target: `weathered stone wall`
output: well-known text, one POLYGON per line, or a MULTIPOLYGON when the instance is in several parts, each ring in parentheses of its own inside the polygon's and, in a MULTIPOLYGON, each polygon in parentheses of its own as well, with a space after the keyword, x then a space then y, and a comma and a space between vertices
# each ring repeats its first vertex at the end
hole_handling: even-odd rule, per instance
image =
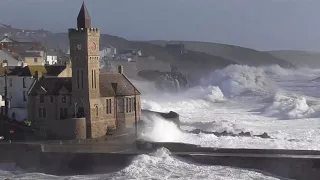
POLYGON ((52 121, 49 125, 50 129, 48 129, 48 136, 50 132, 51 134, 52 132, 52 136, 57 136, 57 139, 86 139, 86 119, 84 118, 69 118, 71 119, 58 120, 52 121))

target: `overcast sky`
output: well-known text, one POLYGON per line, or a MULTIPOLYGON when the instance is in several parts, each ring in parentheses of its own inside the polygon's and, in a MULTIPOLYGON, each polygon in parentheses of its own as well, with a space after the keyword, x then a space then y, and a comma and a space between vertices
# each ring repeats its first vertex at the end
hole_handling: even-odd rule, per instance
MULTIPOLYGON (((316 51, 320 51, 320 0, 85 0, 93 22, 93 27, 99 27, 103 33, 120 36, 132 40, 188 40, 224 43, 238 45, 263 50, 286 49, 296 49, 316 51)), ((83 0, 0 0, 0 22, 8 23, 16 27, 25 28, 42 28, 56 32, 67 32, 68 28, 76 26, 76 18, 83 0)))

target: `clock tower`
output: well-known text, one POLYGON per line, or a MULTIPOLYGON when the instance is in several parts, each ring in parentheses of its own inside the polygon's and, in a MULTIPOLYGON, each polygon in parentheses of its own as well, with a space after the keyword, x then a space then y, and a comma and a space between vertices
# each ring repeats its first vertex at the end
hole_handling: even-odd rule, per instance
POLYGON ((79 109, 84 111, 84 115, 86 119, 87 127, 87 139, 92 137, 91 127, 95 121, 95 113, 97 108, 101 108, 98 103, 100 99, 99 76, 99 50, 100 30, 97 28, 91 28, 91 19, 87 9, 84 3, 83 3, 77 18, 77 29, 69 29, 70 52, 70 56, 72 64, 72 104, 75 109, 75 114, 79 109))

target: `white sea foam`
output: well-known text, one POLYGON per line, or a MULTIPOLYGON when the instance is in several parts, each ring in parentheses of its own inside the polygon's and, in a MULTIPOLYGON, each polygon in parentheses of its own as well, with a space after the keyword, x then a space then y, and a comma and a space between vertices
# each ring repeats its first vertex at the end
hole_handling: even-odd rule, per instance
POLYGON ((38 173, 15 174, 4 171, 0 172, 0 178, 23 179, 32 179, 55 180, 99 180, 103 179, 120 180, 136 179, 143 180, 147 180, 151 179, 158 180, 166 179, 187 180, 192 180, 196 179, 203 180, 210 180, 214 179, 227 180, 252 180, 256 179, 263 180, 276 180, 276 178, 256 172, 242 169, 219 166, 201 166, 184 162, 172 157, 170 152, 166 148, 162 148, 148 155, 145 154, 137 156, 130 165, 121 171, 109 174, 102 174, 82 176, 55 176, 38 173))
POLYGON ((230 97, 241 95, 244 93, 253 92, 266 92, 275 90, 275 86, 273 82, 269 79, 265 72, 263 68, 251 67, 243 65, 232 65, 223 69, 214 71, 209 77, 203 78, 201 84, 206 86, 207 84, 217 86, 220 88, 225 96, 230 97))
POLYGON ((311 105, 307 100, 305 96, 296 95, 291 97, 280 93, 277 93, 274 97, 274 101, 269 105, 267 105, 264 109, 264 115, 269 116, 273 116, 282 119, 292 119, 307 118, 316 117, 320 115, 320 107, 318 104, 314 105, 311 105))

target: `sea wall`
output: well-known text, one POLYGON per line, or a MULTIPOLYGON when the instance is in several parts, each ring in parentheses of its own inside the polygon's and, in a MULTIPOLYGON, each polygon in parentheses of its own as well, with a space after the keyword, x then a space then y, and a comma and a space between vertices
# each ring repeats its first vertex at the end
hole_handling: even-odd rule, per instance
MULTIPOLYGON (((116 153, 106 153, 95 151, 88 145, 83 144, 84 147, 88 146, 87 149, 81 148, 81 152, 74 150, 67 150, 62 144, 59 149, 57 144, 53 153, 45 150, 43 145, 34 143, 24 144, 7 143, 0 144, 0 163, 15 163, 20 167, 31 172, 40 172, 49 174, 64 175, 89 174, 104 173, 119 171, 129 165, 134 157, 142 153, 149 153, 161 147, 165 147, 171 152, 173 156, 185 162, 207 165, 216 165, 243 168, 266 173, 281 177, 302 180, 316 180, 320 179, 320 151, 273 150, 255 149, 226 149, 204 148, 193 145, 178 143, 159 143, 138 141, 137 144, 139 151, 116 153)), ((106 146, 100 148, 111 148, 106 146)))

